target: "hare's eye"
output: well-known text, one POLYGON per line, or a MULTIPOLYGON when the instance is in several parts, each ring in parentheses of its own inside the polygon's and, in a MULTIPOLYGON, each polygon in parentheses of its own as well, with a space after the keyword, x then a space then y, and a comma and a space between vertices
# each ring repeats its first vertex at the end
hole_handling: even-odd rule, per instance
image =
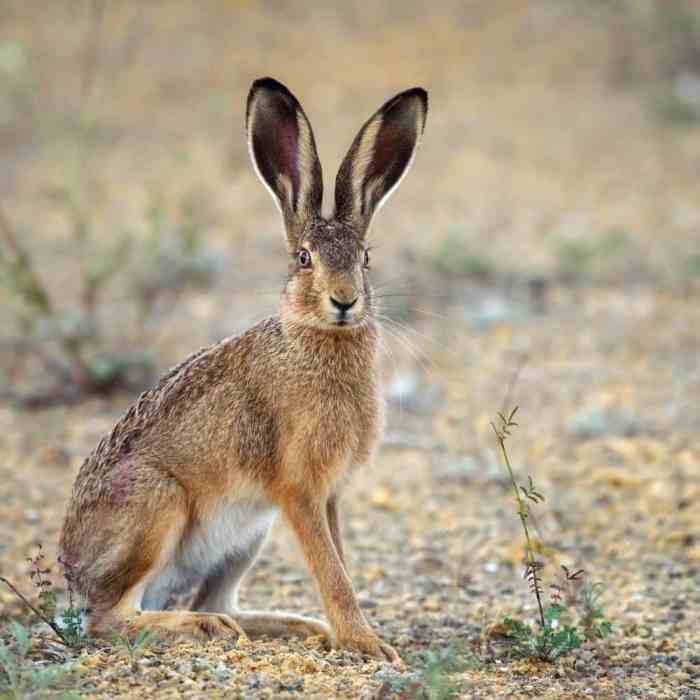
POLYGON ((307 249, 300 249, 298 256, 298 260, 300 267, 305 268, 311 267, 311 255, 307 249))
POLYGON ((370 262, 369 251, 365 249, 364 256, 364 260, 363 264, 365 268, 369 268, 370 262))

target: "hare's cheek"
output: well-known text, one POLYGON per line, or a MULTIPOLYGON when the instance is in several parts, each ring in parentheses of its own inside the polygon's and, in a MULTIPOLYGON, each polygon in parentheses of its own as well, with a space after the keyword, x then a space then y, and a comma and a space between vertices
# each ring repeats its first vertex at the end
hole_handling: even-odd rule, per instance
POLYGON ((289 295, 296 308, 305 309, 313 305, 314 299, 318 296, 314 286, 311 274, 307 273, 296 277, 290 284, 289 295))

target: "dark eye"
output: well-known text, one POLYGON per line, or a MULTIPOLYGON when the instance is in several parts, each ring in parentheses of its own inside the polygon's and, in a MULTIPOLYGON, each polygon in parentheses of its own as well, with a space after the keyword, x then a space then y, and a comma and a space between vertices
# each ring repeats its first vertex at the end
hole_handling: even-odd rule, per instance
POLYGON ((299 265, 303 268, 307 268, 311 267, 311 255, 307 249, 300 249, 298 256, 298 261, 299 265))
POLYGON ((370 262, 369 251, 365 249, 364 256, 364 263, 363 263, 365 268, 369 268, 370 262))

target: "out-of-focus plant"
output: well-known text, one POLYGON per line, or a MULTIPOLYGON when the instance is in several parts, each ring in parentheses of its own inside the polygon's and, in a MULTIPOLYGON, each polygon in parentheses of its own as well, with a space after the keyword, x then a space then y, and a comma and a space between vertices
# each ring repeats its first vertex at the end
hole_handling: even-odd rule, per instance
POLYGON ((629 241, 629 236, 624 230, 614 229, 596 238, 583 240, 566 239, 561 237, 553 238, 554 247, 559 269, 563 278, 568 281, 574 281, 594 277, 598 274, 609 264, 616 260, 625 249, 629 241))
POLYGON ((154 362, 147 351, 127 351, 113 347, 103 329, 105 294, 110 284, 119 276, 127 276, 131 302, 139 311, 133 334, 146 342, 144 330, 163 299, 171 300, 189 287, 210 284, 217 270, 217 261, 203 242, 205 204, 201 197, 189 193, 174 207, 166 205, 162 196, 147 211, 145 235, 140 237, 131 232, 109 237, 110 244, 97 244, 102 238, 88 209, 72 189, 52 190, 52 197, 68 220, 72 244, 72 255, 80 258, 77 299, 66 301, 65 296, 45 283, 34 259, 4 212, 0 208, 0 285, 9 297, 17 333, 11 342, 18 359, 38 358, 51 379, 51 387, 33 388, 28 394, 5 388, 0 396, 27 408, 40 408, 55 404, 72 402, 93 394, 104 394, 118 389, 139 390, 150 380, 154 362))
POLYGON ((203 193, 196 191, 187 193, 174 208, 168 206, 161 192, 153 191, 150 195, 145 217, 146 227, 143 238, 143 248, 133 271, 134 295, 144 324, 153 315, 159 302, 172 303, 187 287, 206 287, 211 284, 219 268, 220 261, 207 247, 203 237, 204 230, 208 223, 208 208, 203 193))
POLYGON ((598 0, 594 3, 576 4, 585 11, 597 13, 606 26, 614 28, 613 57, 613 78, 618 85, 625 87, 631 84, 647 93, 657 116, 669 126, 697 126, 700 122, 700 5, 694 0, 649 0, 643 3, 636 0, 598 0))
POLYGON ((494 275, 494 262, 482 253, 471 249, 459 231, 453 231, 439 241, 432 255, 433 264, 437 271, 458 278, 468 278, 483 281, 494 275))
POLYGON ((0 642, 0 697, 15 700, 26 698, 60 697, 69 700, 81 696, 69 688, 79 686, 75 665, 71 661, 64 663, 36 664, 28 657, 33 645, 27 630, 20 623, 15 622, 9 625, 13 641, 10 645, 0 642))

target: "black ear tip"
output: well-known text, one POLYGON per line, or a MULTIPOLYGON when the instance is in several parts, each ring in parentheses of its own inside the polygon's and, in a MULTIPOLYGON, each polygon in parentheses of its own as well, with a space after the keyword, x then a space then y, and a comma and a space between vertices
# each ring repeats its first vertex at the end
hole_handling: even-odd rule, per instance
POLYGON ((263 77, 253 81, 251 88, 251 92, 254 92, 260 89, 265 89, 285 92, 290 93, 287 87, 273 78, 269 77, 263 77))
POLYGON ((246 120, 249 118, 253 99, 258 93, 263 92, 271 96, 275 96, 279 99, 281 97, 281 102, 287 105, 287 108, 293 110, 299 108, 297 99, 285 85, 270 77, 265 77, 255 80, 252 84, 247 99, 246 120))
POLYGON ((402 93, 406 96, 410 96, 415 97, 420 100, 423 105, 425 111, 427 111, 428 105, 428 93, 424 88, 420 87, 415 87, 408 90, 404 93, 402 93))
POLYGON ((428 106, 428 94, 426 90, 420 87, 414 87, 397 94, 392 98, 382 107, 382 111, 389 111, 401 106, 404 107, 414 99, 418 100, 421 105, 423 113, 427 114, 428 106))
POLYGON ((265 91, 282 95, 295 102, 296 100, 291 92, 285 85, 270 77, 264 77, 256 80, 252 83, 248 96, 248 104, 249 106, 253 98, 259 91, 265 91))

